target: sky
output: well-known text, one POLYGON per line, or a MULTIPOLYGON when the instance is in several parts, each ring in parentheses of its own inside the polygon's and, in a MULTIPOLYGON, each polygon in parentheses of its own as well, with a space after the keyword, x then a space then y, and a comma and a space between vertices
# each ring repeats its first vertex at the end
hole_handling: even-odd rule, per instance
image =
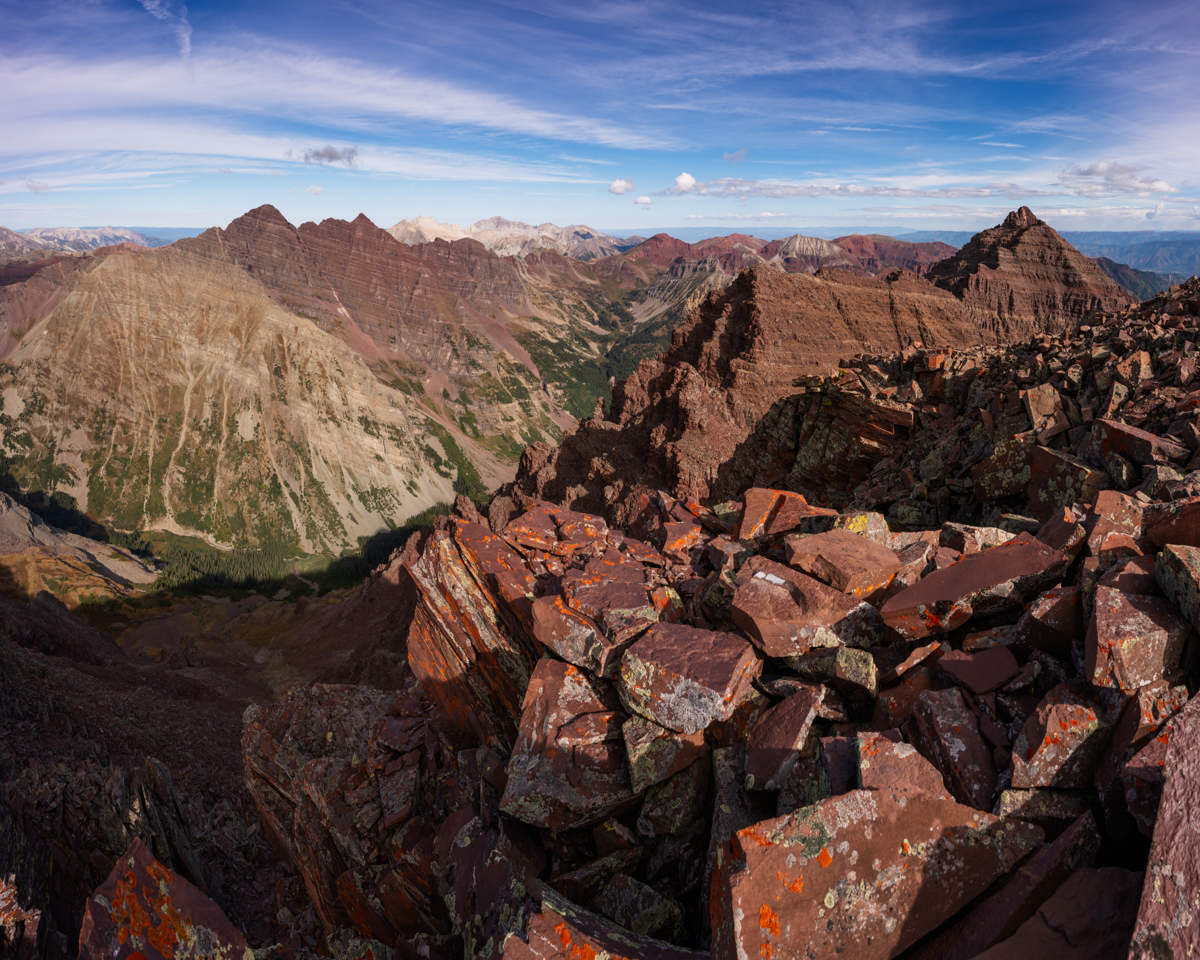
POLYGON ((971 230, 989 226, 1023 203, 1061 230, 1200 230, 1200 5, 1193 0, 1147 3, 878 0, 827 2, 506 2, 371 0, 224 2, 213 0, 0 0, 0 223, 8 227, 125 225, 220 226, 257 205, 271 203, 293 222, 365 214, 382 227, 421 214, 464 225, 489 216, 626 231, 708 226, 743 232, 780 224, 971 230))

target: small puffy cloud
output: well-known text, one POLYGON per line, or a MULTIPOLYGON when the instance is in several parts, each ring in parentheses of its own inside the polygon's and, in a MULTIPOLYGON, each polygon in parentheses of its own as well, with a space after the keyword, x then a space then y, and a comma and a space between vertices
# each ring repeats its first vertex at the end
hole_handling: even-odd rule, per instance
POLYGON ((324 188, 316 185, 310 185, 309 187, 305 188, 304 192, 315 196, 320 194, 324 192, 324 188))
POLYGON ((642 206, 643 209, 649 210, 654 200, 649 196, 643 195, 636 198, 635 203, 642 206))
POLYGON ((1154 210, 1149 211, 1145 214, 1145 218, 1149 220, 1150 219, 1161 218, 1167 211, 1166 204, 1159 202, 1156 206, 1154 210))
POLYGON ((323 147, 306 150, 301 159, 306 163, 330 164, 335 163, 345 163, 349 168, 355 165, 358 155, 358 147, 339 148, 332 145, 327 145, 323 147))
POLYGON ((690 191, 696 186, 697 180, 687 172, 683 172, 675 178, 675 182, 676 186, 675 191, 681 193, 685 193, 690 191))
POLYGON ((1152 176, 1139 176, 1147 167, 1128 165, 1100 160, 1085 167, 1071 165, 1060 173, 1061 182, 1072 189, 1078 196, 1099 197, 1123 194, 1146 197, 1156 193, 1166 193, 1177 192, 1176 188, 1165 182, 1152 176))
POLYGON ((748 150, 741 148, 735 151, 723 153, 723 159, 727 162, 733 164, 740 164, 746 159, 748 150))
POLYGON ((47 191, 49 187, 46 183, 38 181, 26 179, 24 182, 27 190, 32 193, 39 194, 47 191))
POLYGON ((619 195, 631 192, 634 188, 634 182, 632 178, 617 178, 608 186, 608 192, 619 195))

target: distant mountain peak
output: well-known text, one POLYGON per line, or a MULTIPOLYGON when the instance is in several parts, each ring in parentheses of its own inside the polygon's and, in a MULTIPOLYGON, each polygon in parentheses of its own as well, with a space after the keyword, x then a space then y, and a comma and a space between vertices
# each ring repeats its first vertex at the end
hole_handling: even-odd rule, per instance
POLYGON ((1044 225, 1044 222, 1037 218, 1036 216, 1028 206, 1022 206, 1018 210, 1009 212, 1002 225, 1005 228, 1026 228, 1039 225, 1044 225))

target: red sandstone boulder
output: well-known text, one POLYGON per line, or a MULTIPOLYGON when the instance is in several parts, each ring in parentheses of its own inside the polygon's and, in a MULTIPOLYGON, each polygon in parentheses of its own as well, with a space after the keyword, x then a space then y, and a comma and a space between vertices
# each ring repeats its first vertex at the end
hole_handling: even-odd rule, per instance
POLYGON ((771 790, 780 789, 784 784, 808 736, 821 696, 816 690, 806 689, 792 695, 763 714, 751 731, 746 744, 746 789, 771 790))
POLYGON ((979 721, 967 706, 959 689, 952 687, 942 691, 928 691, 920 695, 911 713, 916 735, 915 744, 940 772, 947 786, 958 801, 982 809, 991 809, 997 781, 997 772, 993 764, 992 751, 980 733, 979 721))
POLYGON ((1106 745, 1111 729, 1096 705, 1089 703, 1065 686, 1061 685, 1050 691, 1026 722, 1019 737, 1013 745, 1012 764, 1012 784, 1014 788, 1049 787, 1085 789, 1092 784, 1094 770, 1106 745))
POLYGON ((862 960, 890 960, 945 921, 1033 850, 1043 836, 1038 828, 1016 821, 1003 821, 955 802, 914 795, 897 802, 881 791, 855 791, 739 831, 721 850, 714 876, 711 904, 714 960, 775 956, 853 956, 862 960))
POLYGON ((634 793, 640 795, 649 787, 666 779, 694 763, 696 759, 709 751, 702 731, 686 734, 669 729, 643 717, 635 715, 626 719, 622 727, 622 734, 625 742, 631 786, 634 793))
POLYGON ((729 719, 736 705, 736 696, 740 688, 758 675, 761 665, 751 646, 735 634, 714 632, 681 625, 659 623, 655 625, 626 651, 620 672, 620 690, 622 701, 630 711, 680 733, 693 734, 703 730, 713 721, 729 719))
POLYGON ((1195 839, 1195 825, 1200 819, 1200 778, 1197 773, 1200 756, 1200 699, 1193 698, 1174 719, 1162 768, 1166 775, 1153 832, 1153 840, 1129 956, 1135 960, 1157 960, 1161 957, 1186 957, 1200 940, 1200 915, 1193 906, 1196 889, 1200 889, 1200 866, 1195 839))
POLYGON ((1107 586, 1097 586, 1093 614, 1086 638, 1086 677, 1094 686, 1118 689, 1127 696, 1135 694, 1139 688, 1160 680, 1174 678, 1179 667, 1185 641, 1191 628, 1188 623, 1177 616, 1171 604, 1159 597, 1127 594, 1107 586))
POLYGON ((826 533, 818 534, 787 542, 786 553, 789 564, 860 600, 869 599, 887 588, 901 567, 893 551, 846 529, 836 529, 826 533))

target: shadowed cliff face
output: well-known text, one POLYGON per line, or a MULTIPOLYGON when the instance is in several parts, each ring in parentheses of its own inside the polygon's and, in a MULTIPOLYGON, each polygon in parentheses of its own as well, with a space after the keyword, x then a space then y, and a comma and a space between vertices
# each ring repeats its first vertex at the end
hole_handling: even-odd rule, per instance
MULTIPOLYGON (((981 233, 957 255, 932 267, 925 277, 897 269, 882 279, 862 277, 843 269, 782 276, 766 264, 742 275, 722 293, 712 293, 674 337, 671 348, 657 360, 644 361, 634 374, 615 388, 611 412, 586 421, 554 451, 544 445, 527 447, 514 486, 524 493, 601 513, 620 524, 636 509, 636 494, 660 489, 690 500, 725 494, 717 473, 776 401, 794 393, 798 376, 828 373, 840 359, 859 352, 885 353, 919 343, 927 347, 1007 344, 1038 331, 1058 331, 1096 311, 1123 308, 1131 298, 1024 207, 998 227, 981 233)), ((792 244, 792 254, 821 252, 792 244)), ((763 254, 783 255, 768 244, 763 254)))

